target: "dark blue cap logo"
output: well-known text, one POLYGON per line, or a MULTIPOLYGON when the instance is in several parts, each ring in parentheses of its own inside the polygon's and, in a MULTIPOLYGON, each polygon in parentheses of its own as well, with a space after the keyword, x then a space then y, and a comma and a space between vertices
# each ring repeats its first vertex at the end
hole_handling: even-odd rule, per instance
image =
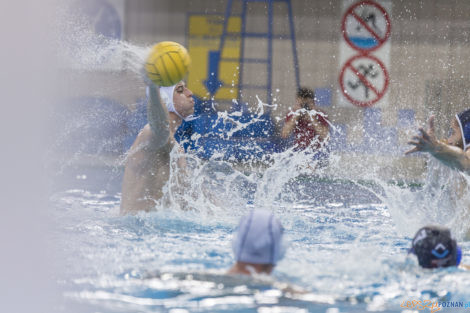
POLYGON ((445 246, 441 243, 439 243, 431 252, 434 256, 440 259, 445 258, 449 253, 449 252, 445 246), (438 250, 442 251, 443 252, 438 252, 438 250))

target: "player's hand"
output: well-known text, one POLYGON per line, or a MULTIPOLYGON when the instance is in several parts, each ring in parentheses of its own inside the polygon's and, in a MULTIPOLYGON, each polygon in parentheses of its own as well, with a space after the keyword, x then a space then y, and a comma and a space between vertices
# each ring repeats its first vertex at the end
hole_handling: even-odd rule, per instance
POLYGON ((142 66, 142 68, 140 70, 140 75, 142 79, 147 86, 152 86, 156 85, 148 76, 144 66, 142 66))
POLYGON ((428 131, 421 127, 419 129, 420 134, 412 137, 412 140, 407 143, 415 147, 405 152, 406 155, 417 152, 433 152, 437 147, 439 143, 435 135, 434 120, 434 116, 431 116, 428 121, 428 131))

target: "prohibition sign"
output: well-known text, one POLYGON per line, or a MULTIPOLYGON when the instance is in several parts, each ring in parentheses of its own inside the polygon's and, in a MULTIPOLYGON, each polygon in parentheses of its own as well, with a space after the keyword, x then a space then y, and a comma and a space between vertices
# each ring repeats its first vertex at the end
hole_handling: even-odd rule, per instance
POLYGON ((390 17, 384 8, 377 3, 372 1, 362 1, 352 6, 348 9, 343 17, 341 28, 344 38, 350 47, 361 52, 366 53, 376 50, 386 42, 391 33, 391 28, 390 17))
POLYGON ((353 104, 360 107, 369 107, 373 105, 383 97, 387 89, 389 82, 389 75, 384 65, 379 59, 372 55, 357 55, 348 60, 341 70, 340 81, 339 81, 343 95, 353 104))

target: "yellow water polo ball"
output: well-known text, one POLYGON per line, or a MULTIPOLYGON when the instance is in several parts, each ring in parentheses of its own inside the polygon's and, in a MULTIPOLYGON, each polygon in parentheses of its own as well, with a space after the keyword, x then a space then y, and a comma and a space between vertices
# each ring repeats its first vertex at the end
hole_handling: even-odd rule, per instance
POLYGON ((150 80, 152 80, 156 85, 163 86, 171 86, 182 80, 187 74, 190 63, 190 57, 185 47, 176 42, 168 41, 164 41, 158 43, 152 47, 152 49, 146 61, 145 69, 150 80))

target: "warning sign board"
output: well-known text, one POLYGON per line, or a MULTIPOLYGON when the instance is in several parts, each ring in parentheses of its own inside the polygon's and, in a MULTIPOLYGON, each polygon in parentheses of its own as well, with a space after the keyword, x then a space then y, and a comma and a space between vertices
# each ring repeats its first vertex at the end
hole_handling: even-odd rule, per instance
POLYGON ((388 86, 389 77, 391 45, 391 24, 392 0, 362 0, 342 0, 342 9, 341 18, 338 22, 338 31, 341 32, 339 46, 338 74, 339 82, 337 92, 337 106, 346 107, 358 106, 365 107, 369 106, 380 107, 386 107, 388 103, 388 96, 386 91, 388 86), (375 70, 368 70, 371 63, 375 70))
POLYGON ((343 16, 342 25, 342 33, 344 38, 350 47, 361 52, 369 52, 377 49, 385 43, 389 37, 391 32, 391 27, 390 18, 386 10, 378 3, 371 1, 363 1, 355 4, 350 7, 343 16))
POLYGON ((388 86, 389 80, 389 75, 383 63, 377 58, 371 55, 358 55, 348 60, 344 65, 341 71, 339 82, 343 96, 356 106, 364 107, 368 107, 373 105, 383 98, 388 86))

